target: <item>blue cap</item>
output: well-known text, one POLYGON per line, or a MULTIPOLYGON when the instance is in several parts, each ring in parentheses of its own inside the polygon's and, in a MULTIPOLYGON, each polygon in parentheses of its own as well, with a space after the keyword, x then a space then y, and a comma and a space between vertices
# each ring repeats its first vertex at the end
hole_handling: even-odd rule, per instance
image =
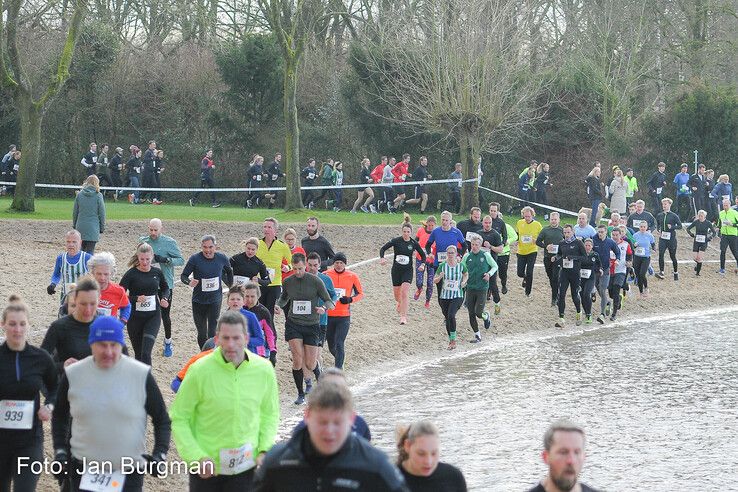
POLYGON ((90 326, 90 332, 88 342, 90 345, 96 342, 109 341, 117 342, 123 346, 125 345, 123 330, 124 324, 119 320, 112 316, 101 316, 96 318, 90 326))

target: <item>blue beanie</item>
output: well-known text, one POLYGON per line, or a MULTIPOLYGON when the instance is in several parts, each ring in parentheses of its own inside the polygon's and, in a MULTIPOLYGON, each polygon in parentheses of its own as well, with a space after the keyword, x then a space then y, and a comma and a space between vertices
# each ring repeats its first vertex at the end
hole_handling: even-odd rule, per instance
POLYGON ((90 332, 88 342, 90 345, 96 342, 109 341, 117 342, 123 346, 125 345, 123 330, 124 324, 119 320, 112 316, 100 316, 94 320, 90 327, 90 332))

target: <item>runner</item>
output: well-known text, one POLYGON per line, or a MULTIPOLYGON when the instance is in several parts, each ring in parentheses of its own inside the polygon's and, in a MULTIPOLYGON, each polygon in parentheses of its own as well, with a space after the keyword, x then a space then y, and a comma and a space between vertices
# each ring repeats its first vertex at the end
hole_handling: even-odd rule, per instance
POLYGON ((171 311, 173 299, 174 282, 174 267, 184 265, 184 260, 176 240, 162 233, 163 227, 162 222, 159 218, 154 218, 149 221, 148 227, 149 235, 141 237, 140 241, 148 244, 153 248, 154 256, 154 266, 158 267, 162 272, 169 288, 169 295, 167 298, 167 306, 160 305, 161 316, 165 334, 163 353, 163 357, 171 357, 173 353, 171 311))
MULTIPOLYGON (((281 169, 280 165, 282 157, 281 153, 276 153, 273 161, 268 168, 266 172, 268 181, 270 187, 278 187, 280 178, 285 177, 285 174, 281 169)), ((268 208, 272 209, 276 203, 276 199, 278 195, 278 191, 269 191, 263 196, 269 200, 268 208)))
POLYGON ((673 201, 669 198, 663 198, 662 203, 663 211, 657 215, 657 228, 659 235, 659 244, 658 253, 659 271, 656 275, 657 278, 664 279, 664 254, 667 249, 672 262, 673 270, 673 276, 675 281, 679 280, 678 269, 678 264, 676 255, 677 247, 677 242, 676 231, 682 228, 682 223, 677 214, 671 212, 671 208, 673 201))
MULTIPOLYGON (((320 185, 325 188, 320 188, 320 194, 313 199, 314 202, 319 204, 321 199, 324 199, 329 195, 329 188, 333 183, 333 177, 334 167, 333 160, 329 159, 327 162, 323 162, 318 173, 320 177, 320 185)), ((325 203, 327 209, 329 200, 325 199, 325 203)))
POLYGON ((51 419, 58 387, 58 377, 54 362, 46 351, 28 343, 29 324, 27 307, 17 295, 11 295, 3 312, 0 325, 3 329, 5 339, 0 348, 0 490, 10 491, 12 481, 14 491, 34 491, 40 475, 32 472, 30 466, 22 466, 22 463, 41 462, 43 458, 44 439, 43 424, 51 419), (44 394, 44 405, 41 404, 40 393, 44 394))
MULTIPOLYGON (((413 296, 414 300, 418 300, 423 290, 424 278, 427 277, 426 283, 425 306, 427 310, 430 306, 430 301, 433 291, 433 281, 435 272, 434 259, 436 250, 434 245, 430 254, 425 255, 425 260, 421 259, 424 257, 419 253, 415 253, 416 291, 413 296)), ((421 226, 416 233, 415 240, 425 252, 425 246, 430 236, 436 225, 436 217, 431 215, 427 217, 425 221, 421 221, 421 226)))
MULTIPOLYGON (((409 173, 409 169, 410 155, 406 153, 402 155, 402 160, 392 167, 392 173, 394 177, 393 183, 404 183, 408 177, 412 178, 412 174, 409 173)), ((405 202, 406 194, 405 186, 399 185, 394 188, 396 195, 393 206, 395 210, 403 207, 405 202)))
POLYGON ((517 259, 517 276, 523 279, 523 286, 526 296, 530 297, 532 288, 534 267, 537 255, 537 248, 536 244, 537 238, 543 228, 538 221, 534 220, 535 212, 531 206, 522 207, 521 214, 523 218, 517 221, 516 227, 518 236, 521 240, 518 246, 517 259))
MULTIPOLYGON (((396 198, 396 192, 395 187, 391 186, 395 179, 393 171, 396 161, 394 157, 393 157, 386 161, 382 171, 382 176, 381 181, 384 186, 382 187, 383 193, 383 200, 386 206, 388 213, 393 213, 397 210, 393 205, 396 198)), ((398 191, 399 187, 397 187, 398 191)))
POLYGON ((347 260, 344 253, 338 252, 335 257, 333 267, 327 270, 326 273, 332 281, 338 300, 333 307, 328 309, 328 324, 326 338, 330 352, 334 357, 336 367, 342 370, 345 356, 345 342, 350 326, 351 307, 353 303, 360 301, 364 295, 361 283, 357 274, 346 269, 347 260))
POLYGON ((621 306, 621 296, 620 292, 626 281, 626 274, 628 269, 632 267, 632 263, 633 251, 630 245, 623 237, 624 235, 620 229, 618 228, 612 230, 612 238, 619 250, 619 258, 610 261, 610 274, 609 295, 612 301, 612 311, 610 317, 610 321, 615 321, 617 313, 621 306))
POLYGON ((332 193, 333 199, 328 201, 329 206, 332 205, 333 212, 339 212, 342 206, 343 192, 342 185, 343 187, 343 166, 341 162, 337 161, 334 165, 331 184, 333 186, 332 193))
POLYGON ((323 271, 332 264, 332 260, 335 254, 331 244, 327 239, 320 234, 319 229, 320 223, 318 217, 308 217, 306 225, 307 236, 302 238, 301 245, 307 254, 314 252, 318 253, 321 258, 321 271, 323 271))
MULTIPOLYGON (((406 204, 411 205, 420 203, 420 212, 421 214, 425 213, 428 200, 428 196, 424 184, 414 184, 413 198, 406 200, 406 204)), ((412 177, 413 181, 424 181, 432 179, 432 175, 429 174, 427 168, 427 156, 421 156, 419 160, 419 166, 414 169, 412 177)))
POLYGON ((262 228, 264 236, 259 242, 259 246, 257 252, 257 256, 263 261, 267 268, 271 282, 268 286, 262 289, 260 301, 269 311, 272 316, 274 316, 274 306, 281 293, 283 278, 282 274, 290 270, 290 265, 282 263, 291 260, 290 248, 283 242, 277 238, 277 233, 279 224, 276 219, 269 217, 264 219, 262 228))
MULTIPOLYGON (((536 178, 534 183, 535 195, 534 201, 542 205, 548 205, 547 187, 552 187, 552 183, 550 181, 550 167, 548 163, 540 162, 536 170, 536 178)), ((544 215, 544 220, 548 220, 550 214, 546 213, 544 215)))
MULTIPOLYGON (((719 175, 718 181, 713 188, 709 196, 713 199, 713 203, 717 203, 722 205, 722 200, 727 199, 732 202, 733 200, 733 196, 732 185, 729 181, 729 177, 727 174, 719 175)), ((715 207, 720 209, 723 207, 715 207)))
POLYGON ((693 238, 693 248, 694 258, 696 265, 694 269, 696 276, 700 276, 705 251, 709 242, 717 233, 711 222, 707 220, 707 212, 703 210, 698 211, 696 220, 691 223, 686 229, 687 234, 693 238))
POLYGON ((352 207, 351 213, 356 213, 359 206, 363 213, 376 213, 376 209, 372 203, 374 199, 374 193, 371 186, 374 182, 370 168, 371 161, 365 157, 361 163, 361 175, 359 181, 360 184, 366 185, 366 188, 360 189, 358 192, 357 198, 352 207), (366 200, 363 199, 366 195, 366 200))
POLYGON ((470 233, 477 233, 483 228, 481 210, 478 206, 471 208, 469 218, 458 222, 457 227, 464 237, 466 242, 466 249, 470 249, 470 233))
MULTIPOLYGON (((220 203, 216 201, 216 196, 212 188, 214 188, 213 173, 215 168, 215 164, 213 160, 213 150, 209 149, 201 161, 200 166, 200 176, 201 188, 211 188, 210 195, 212 204, 212 208, 216 208, 220 207, 220 203)), ((202 191, 197 191, 189 201, 189 205, 193 207, 202 191)))
POLYGON ((258 469, 254 481, 254 491, 283 492, 344 489, 362 491, 407 492, 403 478, 381 451, 375 448, 367 441, 351 433, 355 413, 352 395, 344 385, 331 381, 320 382, 310 395, 305 414, 306 428, 295 432, 288 441, 277 444, 271 449, 258 469))
POLYGON ((111 282, 111 278, 115 275, 116 269, 115 257, 110 252, 102 252, 94 255, 88 262, 88 269, 98 283, 100 290, 100 296, 97 308, 98 315, 112 316, 121 320, 124 324, 128 321, 131 311, 131 304, 126 294, 125 289, 118 284, 111 282))
POLYGON ((259 239, 255 237, 250 237, 241 243, 245 252, 232 256, 229 260, 234 276, 234 285, 238 285, 242 286, 250 281, 258 283, 262 288, 266 287, 272 282, 269 273, 265 264, 257 255, 259 244, 259 239))
MULTIPOLYGON (((148 142, 148 147, 141 162, 142 166, 142 188, 156 188, 156 166, 155 162, 156 156, 156 142, 152 140, 148 142)), ((156 192, 143 191, 140 196, 140 200, 144 200, 144 197, 151 193, 156 201, 156 192)), ((146 202, 151 202, 151 200, 147 198, 146 202)))
MULTIPOLYGON (((154 160, 154 166, 155 170, 154 179, 154 187, 158 189, 162 188, 161 174, 165 169, 166 163, 164 154, 163 150, 159 149, 156 153, 156 156, 154 160)), ((161 193, 158 191, 156 191, 152 200, 153 205, 160 205, 164 203, 161 199, 161 193)))
POLYGON ((563 228, 564 239, 559 244, 558 250, 555 256, 551 258, 550 262, 557 262, 560 268, 558 284, 559 288, 557 301, 558 305, 559 317, 554 326, 563 328, 565 324, 564 316, 565 310, 565 301, 567 289, 571 288, 571 297, 576 310, 576 326, 581 325, 581 300, 579 291, 581 278, 581 262, 588 255, 582 241, 576 238, 574 234, 574 229, 570 224, 566 224, 563 228))
POLYGON ((275 367, 277 358, 276 333, 272 316, 268 309, 263 305, 258 302, 261 294, 259 285, 252 282, 248 282, 242 287, 244 295, 244 307, 256 315, 258 319, 265 337, 266 345, 268 351, 269 359, 275 367))
MULTIPOLYGON (((112 186, 119 188, 123 186, 123 182, 121 177, 121 173, 125 168, 122 157, 123 149, 120 147, 116 147, 115 152, 109 163, 110 174, 112 186)), ((117 201, 123 190, 117 189, 113 194, 114 201, 117 201)))
POLYGON ((592 324, 592 317, 593 294, 597 283, 603 272, 602 264, 598 252, 593 250, 593 239, 585 239, 584 244, 586 255, 582 260, 580 270, 581 297, 582 305, 585 315, 585 324, 592 324))
MULTIPOLYGON (((296 231, 292 228, 287 228, 283 235, 283 239, 284 243, 288 246, 291 255, 296 253, 300 253, 307 256, 307 254, 302 247, 297 245, 296 231)), ((292 269, 282 273, 282 280, 288 278, 293 273, 292 269)), ((282 259, 282 266, 286 265, 289 267, 290 262, 286 259, 282 259)))
POLYGON ((182 283, 193 288, 192 297, 192 313, 197 332, 198 347, 202 347, 206 340, 214 336, 222 301, 222 286, 223 280, 229 288, 233 283, 233 272, 227 256, 222 253, 216 251, 216 238, 211 235, 206 235, 201 238, 201 252, 191 255, 180 275, 182 283))
MULTIPOLYGON (((638 231, 640 227, 640 223, 645 221, 647 225, 647 229, 651 231, 657 230, 657 223, 655 217, 649 212, 645 210, 645 203, 642 199, 635 202, 635 213, 630 214, 627 219, 627 228, 634 231, 638 231)), ((663 204, 659 203, 660 207, 663 204)))
POLYGON ((446 183, 448 194, 451 196, 450 201, 446 201, 439 199, 437 203, 437 210, 443 210, 442 207, 447 206, 454 213, 460 213, 461 201, 461 191, 463 184, 461 180, 463 179, 462 172, 462 167, 461 163, 456 163, 453 172, 451 172, 447 179, 456 181, 446 183))
POLYGON ((249 208, 258 207, 263 194, 259 189, 263 187, 263 181, 265 174, 263 166, 264 159, 263 156, 256 154, 247 172, 247 185, 250 190, 245 203, 245 208, 249 208))
POLYGON ((64 474, 58 476, 60 483, 67 482, 71 490, 97 490, 101 483, 117 481, 123 484, 119 491, 139 491, 143 489, 144 472, 157 476, 163 474, 171 435, 171 424, 162 395, 152 375, 151 368, 122 354, 124 343, 123 324, 111 316, 101 316, 91 325, 89 339, 91 356, 65 368, 65 376, 61 381, 52 421, 53 446, 55 451, 54 461, 63 465, 64 474), (154 441, 152 454, 146 454, 147 415, 151 417, 154 429, 154 441), (109 462, 113 472, 94 473, 89 464, 109 462), (123 474, 122 465, 126 462, 135 469, 132 473, 123 474))
MULTIPOLYGON (((464 290, 468 276, 465 265, 459 262, 458 254, 456 246, 450 244, 445 251, 445 259, 440 263, 436 269, 436 274, 434 280, 439 289, 438 299, 445 321, 445 325, 449 340, 448 350, 452 350, 456 348, 456 340, 457 336, 456 323, 456 314, 462 305, 464 296, 464 290)), ((481 340, 481 336, 472 339, 469 343, 479 343, 481 340)))
POLYGON ((628 186, 626 193, 626 202, 628 206, 634 201, 633 199, 636 193, 639 191, 637 178, 634 176, 634 172, 632 168, 627 168, 624 178, 628 186))
MULTIPOLYGON (((309 159, 307 167, 303 168, 301 172, 301 176, 303 179, 303 186, 306 187, 314 186, 316 177, 318 176, 317 172, 315 159, 309 159)), ((314 208, 314 199, 313 190, 308 189, 303 192, 302 201, 303 207, 310 209, 314 208)))
POLYGON ((409 291, 413 276, 413 250, 420 256, 420 266, 416 267, 421 275, 425 269, 426 255, 418 242, 412 238, 412 226, 409 214, 404 214, 404 220, 401 227, 402 235, 394 238, 382 246, 379 252, 381 265, 386 265, 385 253, 388 249, 393 248, 394 260, 392 266, 391 273, 394 298, 396 302, 396 310, 400 316, 400 325, 407 325, 407 315, 409 307, 409 291))
POLYGON ((650 261, 651 250, 655 250, 655 239, 652 233, 648 229, 646 222, 641 222, 639 231, 633 235, 635 246, 635 251, 633 261, 633 268, 635 272, 640 294, 643 299, 649 297, 648 284, 647 278, 650 261))
POLYGON ((456 467, 439 461, 439 439, 438 430, 434 424, 426 419, 412 424, 400 430, 397 446, 398 453, 397 464, 411 492, 467 492, 467 486, 462 472, 456 467))
POLYGON ((691 209, 693 215, 689 218, 695 218, 698 210, 706 208, 708 199, 707 180, 705 174, 705 164, 699 164, 698 167, 697 172, 691 176, 688 184, 689 188, 692 193, 691 209))
MULTIPOLYGON (((305 394, 309 394, 312 389, 312 376, 315 375, 316 379, 321 373, 321 364, 320 364, 322 348, 326 340, 326 336, 328 327, 328 314, 326 312, 320 315, 319 324, 319 337, 316 358, 317 362, 314 371, 310 371, 307 367, 303 366, 303 371, 305 387, 305 394)), ((339 297, 334 288, 333 282, 329 276, 323 273, 319 272, 320 263, 320 256, 316 253, 311 253, 307 258, 306 268, 307 272, 318 277, 324 284, 331 299, 335 304, 339 297)), ((317 306, 322 306, 324 302, 320 299, 317 306)))
MULTIPOLYGON (((559 281, 560 265, 551 259, 558 254, 559 245, 564 239, 564 233, 563 229, 560 225, 560 217, 559 213, 554 211, 549 214, 549 225, 543 228, 536 239, 536 245, 544 250, 544 265, 546 273, 548 277, 551 291, 551 306, 555 307, 558 302, 559 281)), ((586 214, 585 216, 585 226, 586 225, 586 214)))
POLYGON ((227 300, 228 311, 232 311, 240 313, 247 320, 248 338, 247 349, 251 352, 264 358, 268 359, 269 355, 265 339, 265 333, 256 315, 249 310, 245 308, 245 294, 242 285, 235 285, 229 288, 227 300))
POLYGON ((663 197, 663 192, 666 185, 666 176, 665 172, 666 164, 663 162, 659 162, 657 166, 657 171, 654 172, 647 183, 648 188, 648 192, 651 197, 653 210, 657 213, 660 209, 661 201, 663 197))
POLYGON ((150 366, 152 365, 151 353, 157 337, 161 322, 161 313, 160 308, 168 306, 169 288, 163 273, 160 269, 152 266, 154 256, 153 249, 148 243, 142 243, 137 248, 136 253, 128 263, 129 269, 121 279, 120 284, 127 292, 132 305, 131 315, 127 325, 129 335, 136 359, 150 366))
POLYGON ((189 477, 189 491, 196 492, 219 490, 250 490, 255 467, 262 463, 264 455, 274 443, 279 421, 279 396, 275 372, 270 364, 260 357, 250 356, 246 348, 248 341, 248 330, 245 318, 237 312, 225 312, 217 322, 218 348, 190 368, 170 408, 174 440, 180 457, 191 465, 199 464, 199 474, 191 473, 189 477))
POLYGON ((587 213, 579 213, 577 219, 577 224, 573 228, 574 233, 575 237, 581 241, 585 239, 592 239, 597 233, 596 228, 591 225, 587 222, 587 213))
POLYGON ((690 215, 692 199, 691 197, 692 193, 689 187, 690 176, 688 172, 688 165, 684 162, 680 168, 680 173, 676 174, 673 181, 675 188, 677 205, 676 206, 677 213, 681 219, 686 221, 690 219, 690 215))
MULTIPOLYGON (((425 250, 426 254, 430 254, 433 250, 434 244, 436 248, 436 253, 434 256, 434 268, 437 273, 439 264, 446 260, 446 251, 448 247, 452 245, 457 249, 457 253, 462 257, 466 250, 466 243, 463 234, 451 224, 453 217, 450 211, 443 211, 441 214, 441 227, 433 229, 426 243, 425 250)), ((441 285, 434 280, 439 295, 441 291, 441 285)))
POLYGON ((70 230, 65 235, 65 241, 66 251, 57 256, 50 283, 46 290, 49 295, 54 295, 56 292, 57 285, 61 284, 60 299, 60 305, 63 301, 67 293, 68 285, 76 283, 79 278, 88 272, 87 264, 92 255, 81 250, 82 239, 79 232, 75 230, 70 230))
MULTIPOLYGON (((303 388, 303 365, 310 371, 315 371, 317 362, 318 343, 320 334, 319 321, 319 316, 335 306, 328 293, 322 281, 315 276, 306 273, 306 257, 300 253, 292 256, 292 266, 296 273, 284 281, 282 293, 277 302, 277 306, 285 310, 285 339, 289 345, 293 363, 292 372, 296 387, 298 391, 298 396, 294 403, 298 405, 305 403, 305 396, 303 388), (317 306, 319 298, 325 302, 323 306, 317 306)), ((320 377, 318 372, 316 378, 320 377)))
POLYGON ((738 275, 738 212, 734 210, 730 207, 731 204, 729 199, 723 199, 722 204, 722 209, 719 213, 720 233, 721 238, 720 245, 720 268, 719 272, 721 275, 725 273, 726 250, 729 248, 736 261, 737 267, 734 272, 738 275))
MULTIPOLYGON (((492 218, 488 215, 482 219, 483 228, 478 233, 482 239, 482 250, 490 253, 492 258, 498 266, 499 270, 498 256, 504 249, 502 238, 498 232, 492 228, 492 218)), ((501 311, 501 299, 497 283, 497 271, 490 278, 486 299, 488 300, 492 299, 494 303, 494 311, 495 315, 499 315, 501 311)))
POLYGON ((600 223, 598 227, 598 234, 593 240, 593 248, 599 256, 602 273, 597 277, 596 284, 600 300, 600 315, 596 318, 600 324, 604 324, 605 318, 609 314, 611 307, 608 295, 608 290, 610 282, 610 268, 611 260, 620 260, 620 250, 614 240, 608 237, 608 227, 600 223))
POLYGON ((501 294, 505 295, 508 293, 507 284, 509 260, 510 259, 511 245, 518 245, 518 237, 517 233, 512 225, 505 223, 507 239, 503 246, 503 251, 498 256, 498 263, 501 285, 501 294))
POLYGON ((94 143, 90 143, 89 150, 82 158, 81 161, 82 166, 85 167, 86 175, 87 176, 95 175, 97 166, 97 144, 93 142, 94 143))
POLYGON ((490 314, 485 308, 485 304, 490 281, 498 268, 497 264, 492 257, 489 252, 482 251, 482 237, 475 233, 470 233, 469 237, 471 245, 470 249, 464 256, 461 262, 465 268, 467 273, 466 292, 466 305, 469 315, 470 324, 477 340, 481 340, 477 319, 482 319, 486 330, 490 328, 492 323, 490 314))

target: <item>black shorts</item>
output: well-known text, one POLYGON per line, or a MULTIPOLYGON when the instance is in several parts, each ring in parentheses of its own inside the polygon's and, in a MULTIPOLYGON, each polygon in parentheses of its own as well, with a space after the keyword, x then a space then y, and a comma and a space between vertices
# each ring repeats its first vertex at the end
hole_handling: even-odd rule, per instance
POLYGON ((407 192, 405 190, 406 186, 398 185, 397 186, 393 186, 393 189, 396 195, 396 196, 403 195, 407 192))
POLYGON ((285 323, 285 340, 288 341, 292 339, 302 339, 304 345, 318 346, 320 331, 319 325, 305 326, 293 323, 288 320, 285 323))
POLYGON ((413 279, 414 273, 412 265, 409 265, 405 267, 399 268, 393 265, 391 272, 392 282, 393 287, 397 287, 402 285, 404 283, 411 283, 413 279))
POLYGON ((423 185, 415 185, 414 190, 414 198, 417 199, 421 198, 424 193, 425 195, 425 186, 423 185))
POLYGON ((702 252, 706 251, 707 246, 707 242, 703 243, 697 243, 695 240, 693 243, 693 252, 702 252))

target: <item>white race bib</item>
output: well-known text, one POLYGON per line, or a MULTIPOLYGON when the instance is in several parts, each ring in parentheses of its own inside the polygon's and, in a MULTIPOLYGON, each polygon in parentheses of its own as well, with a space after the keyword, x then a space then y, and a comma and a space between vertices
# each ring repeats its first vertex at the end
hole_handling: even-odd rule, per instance
POLYGON ((276 270, 273 268, 267 268, 267 271, 271 280, 274 281, 275 277, 276 270))
POLYGON ((112 308, 108 308, 98 307, 97 310, 97 314, 101 316, 111 316, 112 314, 112 308))
POLYGON ((251 444, 245 444, 239 448, 229 449, 220 449, 220 475, 235 475, 247 471, 255 466, 255 460, 253 454, 253 448, 251 444))
POLYGON ((662 187, 658 187, 657 189, 656 187, 656 194, 660 195, 662 192, 662 187))
POLYGON ((695 238, 695 242, 700 243, 706 243, 706 236, 704 235, 696 235, 695 238))
POLYGON ((304 300, 302 301, 292 301, 292 313, 298 315, 309 315, 312 313, 311 306, 311 301, 304 300))
POLYGON ((345 296, 346 294, 346 290, 341 288, 334 288, 336 295, 340 300, 340 298, 345 296))
POLYGON ((315 178, 315 174, 313 173, 308 173, 307 175, 307 179, 311 180, 315 178))
POLYGON ((445 252, 438 252, 436 256, 437 258, 438 263, 445 262, 447 258, 447 253, 445 252))
POLYGON ((557 244, 554 244, 550 245, 550 253, 555 254, 557 254, 559 250, 559 245, 557 244))
POLYGON ((661 232, 660 238, 664 240, 670 240, 671 236, 671 232, 661 232))
POLYGON ((118 492, 122 490, 125 482, 125 476, 122 472, 102 473, 93 474, 95 473, 86 472, 82 475, 79 489, 92 492, 118 492))
POLYGON ((405 255, 395 255, 395 260, 398 264, 403 265, 408 265, 410 261, 410 257, 405 255))
POLYGON ((728 200, 730 199, 730 195, 722 195, 722 199, 724 200, 728 200))
POLYGON ((563 260, 562 258, 562 264, 563 268, 568 269, 569 269, 573 268, 574 264, 574 262, 572 259, 568 259, 564 258, 563 260))
POLYGON ((633 221, 633 227, 636 229, 640 228, 640 224, 644 221, 636 219, 635 219, 633 221))
POLYGON ((590 269, 581 269, 580 272, 580 278, 587 279, 589 279, 591 276, 592 270, 590 269))
POLYGON ((244 276, 234 275, 234 285, 244 285, 248 282, 251 280, 249 278, 244 276))
POLYGON ((521 237, 521 242, 524 244, 529 244, 533 242, 532 240, 532 236, 528 235, 525 235, 521 237))
POLYGON ((256 175, 255 177, 256 181, 261 181, 262 177, 261 175, 256 175))
POLYGON ((446 290, 455 291, 459 290, 459 284, 460 286, 459 280, 444 280, 444 287, 446 290))
POLYGON ((471 242, 471 235, 476 233, 470 231, 468 232, 467 232, 465 237, 466 241, 471 242))
POLYGON ((156 310, 156 296, 152 295, 153 296, 145 296, 145 300, 140 302, 136 301, 136 311, 143 312, 150 312, 156 310))
POLYGON ((0 400, 0 428, 7 429, 27 430, 32 428, 34 415, 34 401, 16 400, 0 400))
POLYGON ((210 292, 217 291, 220 286, 220 277, 213 277, 215 278, 201 279, 202 292, 210 292))
POLYGON ((723 219, 722 224, 725 227, 729 227, 733 226, 732 222, 728 220, 724 220, 723 219))
POLYGON ((645 247, 642 247, 640 246, 636 248, 636 256, 644 257, 646 255, 646 251, 645 247))

